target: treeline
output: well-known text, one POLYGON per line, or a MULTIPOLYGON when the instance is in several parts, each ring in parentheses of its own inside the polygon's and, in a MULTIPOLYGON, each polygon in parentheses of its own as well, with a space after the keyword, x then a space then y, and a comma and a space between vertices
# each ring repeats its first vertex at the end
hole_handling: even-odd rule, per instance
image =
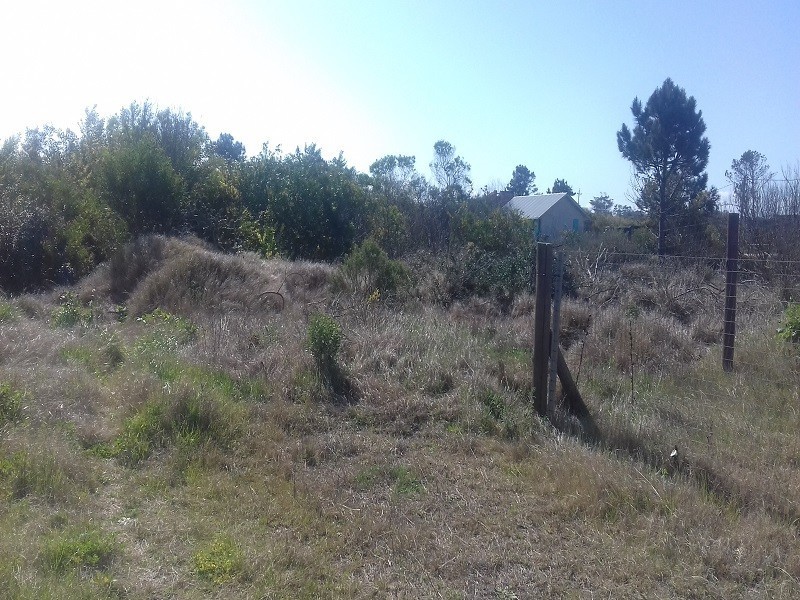
MULTIPOLYGON (((444 140, 434 144, 431 182, 416 169, 414 156, 387 156, 377 160, 365 174, 347 165, 343 155, 328 161, 314 145, 286 153, 265 144, 260 153, 249 159, 242 144, 226 133, 213 140, 189 113, 134 103, 105 120, 94 109, 87 110, 77 132, 45 126, 6 140, 0 150, 0 288, 9 293, 73 282, 110 257, 125 242, 146 233, 193 235, 225 251, 248 250, 268 256, 331 261, 341 259, 369 239, 392 258, 436 255, 446 262, 438 267, 449 273, 447 294, 453 297, 475 293, 503 296, 526 284, 532 243, 530 224, 513 213, 497 211, 498 193, 472 193, 468 163, 444 140)), ((522 165, 517 167, 506 189, 513 194, 535 192, 534 174, 522 165)))

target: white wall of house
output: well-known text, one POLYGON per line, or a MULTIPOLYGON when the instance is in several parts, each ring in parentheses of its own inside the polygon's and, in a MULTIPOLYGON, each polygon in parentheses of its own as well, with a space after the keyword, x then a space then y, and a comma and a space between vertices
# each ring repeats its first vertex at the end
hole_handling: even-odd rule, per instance
POLYGON ((573 232, 584 232, 586 216, 574 203, 569 201, 567 198, 563 198, 549 209, 545 214, 541 216, 537 225, 537 238, 545 241, 559 239, 564 233, 573 232))

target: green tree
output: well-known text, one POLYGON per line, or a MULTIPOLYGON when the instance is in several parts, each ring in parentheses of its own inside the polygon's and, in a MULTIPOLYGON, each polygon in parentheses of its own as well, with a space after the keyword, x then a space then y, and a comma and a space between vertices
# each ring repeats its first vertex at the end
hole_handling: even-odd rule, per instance
POLYGON ((594 197, 590 201, 590 205, 594 213, 599 214, 611 214, 614 206, 613 200, 606 194, 602 194, 594 197))
POLYGON ((513 172, 512 177, 505 189, 510 192, 515 196, 521 196, 533 194, 538 191, 535 182, 535 174, 523 165, 518 165, 513 172))
POLYGON ((470 192, 472 183, 469 177, 471 166, 461 157, 456 155, 455 147, 447 141, 439 140, 434 145, 434 158, 430 164, 435 180, 443 191, 452 190, 462 195, 466 195, 470 192))
POLYGON ((667 227, 671 220, 685 213, 695 197, 706 189, 707 176, 704 172, 708 162, 710 143, 704 135, 706 128, 701 111, 696 110, 696 101, 668 78, 652 94, 644 107, 638 98, 634 99, 631 108, 635 123, 633 130, 629 129, 625 123, 617 134, 618 147, 623 157, 631 162, 639 182, 639 198, 636 205, 658 221, 658 253, 663 256, 666 252, 667 227))
POLYGON ((568 193, 571 195, 575 194, 572 188, 565 179, 556 179, 552 187, 547 193, 568 193))
POLYGON ((170 160, 151 135, 128 144, 107 150, 103 158, 102 171, 103 197, 123 219, 132 235, 146 233, 168 233, 173 231, 180 221, 184 190, 183 182, 174 169, 170 160))
POLYGON ((229 162, 235 162, 239 163, 245 160, 246 154, 245 146, 240 142, 236 141, 230 133, 222 133, 212 145, 213 152, 218 156, 229 162))
POLYGON ((742 219, 745 223, 749 222, 758 215, 761 207, 764 188, 769 184, 773 176, 769 168, 766 157, 757 151, 749 150, 742 154, 740 158, 732 160, 731 169, 724 174, 733 187, 733 195, 737 208, 742 219))

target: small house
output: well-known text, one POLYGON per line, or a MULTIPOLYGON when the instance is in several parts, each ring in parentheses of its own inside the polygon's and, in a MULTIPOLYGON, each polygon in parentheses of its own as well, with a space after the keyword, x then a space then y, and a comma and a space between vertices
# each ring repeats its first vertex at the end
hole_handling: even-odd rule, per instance
POLYGON ((537 240, 548 241, 557 241, 564 233, 571 232, 577 233, 587 230, 588 217, 584 211, 569 193, 554 193, 552 194, 540 194, 514 197, 504 205, 504 208, 516 211, 526 218, 533 220, 535 224, 534 234, 537 240))

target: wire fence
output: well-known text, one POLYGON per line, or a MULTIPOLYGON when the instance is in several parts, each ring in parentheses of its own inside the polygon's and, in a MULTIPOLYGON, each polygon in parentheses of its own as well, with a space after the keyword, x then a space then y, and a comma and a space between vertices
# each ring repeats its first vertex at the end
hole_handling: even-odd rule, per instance
MULTIPOLYGON (((565 251, 571 297, 562 310, 561 327, 569 362, 580 382, 591 387, 616 386, 612 391, 618 395, 628 394, 634 399, 652 380, 666 374, 679 377, 683 384, 677 392, 686 401, 708 402, 728 400, 729 386, 720 385, 719 375, 722 371, 722 342, 726 324, 735 325, 734 368, 728 379, 747 382, 750 386, 761 382, 765 391, 775 386, 800 391, 800 368, 786 368, 786 364, 800 366, 800 348, 777 337, 777 331, 784 323, 787 307, 800 298, 800 260, 770 256, 753 256, 744 251, 738 262, 735 319, 726 321, 726 259, 720 254, 687 253, 682 255, 659 257, 642 253, 565 251), (774 361, 776 355, 785 355, 785 361, 774 361)), ((697 429, 709 432, 707 423, 697 429)))

